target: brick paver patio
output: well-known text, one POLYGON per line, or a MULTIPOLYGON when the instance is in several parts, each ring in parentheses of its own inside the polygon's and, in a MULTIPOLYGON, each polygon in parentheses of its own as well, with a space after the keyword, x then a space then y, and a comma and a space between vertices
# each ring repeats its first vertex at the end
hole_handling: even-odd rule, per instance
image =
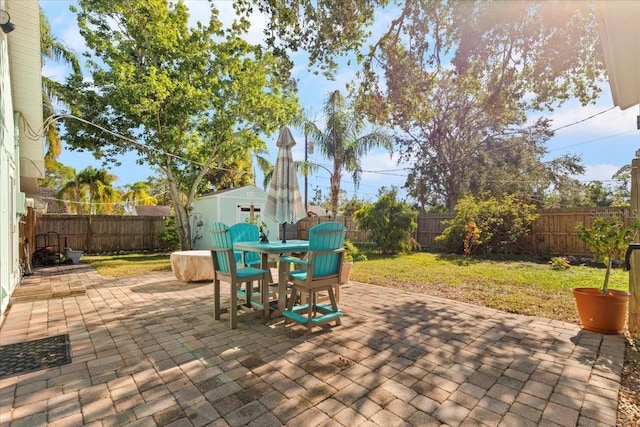
POLYGON ((213 321, 211 283, 181 283, 169 272, 122 278, 101 278, 90 266, 82 265, 44 268, 24 280, 19 297, 12 304, 0 330, 0 346, 65 333, 70 335, 72 363, 0 380, 0 426, 80 425, 111 426, 136 425, 217 426, 440 426, 476 425, 501 426, 615 426, 625 342, 623 336, 605 336, 583 331, 576 325, 547 319, 508 314, 491 309, 353 282, 342 287, 340 306, 343 311, 342 326, 318 328, 309 335, 301 325, 285 325, 281 319, 240 318, 238 330, 228 330, 228 319, 213 321), (71 291, 62 293, 24 296, 26 287, 47 284, 71 291))

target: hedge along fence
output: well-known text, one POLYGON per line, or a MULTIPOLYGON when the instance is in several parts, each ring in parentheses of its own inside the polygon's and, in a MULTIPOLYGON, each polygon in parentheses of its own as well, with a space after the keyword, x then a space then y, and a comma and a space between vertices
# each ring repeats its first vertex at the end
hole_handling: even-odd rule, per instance
MULTIPOLYGON (((525 245, 529 246, 529 252, 533 254, 558 255, 587 256, 591 255, 587 245, 579 240, 575 228, 576 224, 580 222, 589 227, 595 218, 601 217, 620 219, 626 227, 638 217, 639 213, 623 207, 596 207, 592 208, 557 209, 540 210, 538 219, 532 225, 532 231, 525 245)), ((438 214, 421 214, 418 219, 418 228, 416 238, 423 248, 436 249, 440 246, 434 239, 446 228, 442 221, 454 218, 456 213, 440 213, 438 214)))
MULTIPOLYGON (((578 222, 583 222, 588 228, 596 217, 615 218, 621 220, 626 227, 638 217, 640 213, 623 207, 591 207, 587 208, 539 210, 539 218, 532 224, 532 231, 526 244, 531 254, 586 256, 592 256, 587 245, 578 239, 575 227, 578 222)), ((455 217, 455 212, 429 213, 419 215, 417 220, 418 226, 414 236, 422 248, 436 250, 441 247, 435 239, 447 227, 442 223, 455 217)), ((360 243, 367 242, 367 233, 357 230, 351 217, 337 217, 337 221, 343 223, 347 228, 347 239, 360 243)), ((308 238, 308 228, 320 222, 330 221, 330 217, 314 217, 301 220, 298 224, 299 238, 304 239, 308 238)))
MULTIPOLYGON (((91 216, 91 223, 87 215, 46 214, 37 216, 36 227, 36 234, 43 234, 53 230, 59 234, 63 245, 65 236, 71 248, 91 253, 122 250, 126 251, 159 250, 165 249, 157 236, 164 230, 164 217, 126 216, 91 216)), ((529 244, 531 253, 556 255, 591 256, 587 246, 578 239, 574 226, 580 221, 588 227, 596 217, 620 218, 626 226, 639 217, 639 213, 626 208, 616 207, 596 207, 593 208, 539 210, 540 217, 533 223, 529 244)), ((414 236, 423 248, 437 250, 439 246, 435 239, 446 228, 441 221, 453 218, 456 213, 431 213, 418 216, 418 228, 414 236)), ((287 239, 308 239, 310 228, 314 225, 332 220, 330 216, 307 217, 299 221, 296 226, 291 225, 287 226, 287 239)), ((348 216, 337 216, 336 221, 346 225, 346 239, 356 243, 368 243, 367 233, 357 229, 352 217, 348 216)), ((32 247, 33 252, 38 248, 32 247)))
MULTIPOLYGON (((96 253, 108 251, 137 251, 165 249, 158 236, 164 229, 164 218, 156 216, 75 215, 58 214, 46 214, 36 216, 36 235, 43 234, 53 231, 59 234, 61 240, 60 245, 64 247, 65 237, 70 248, 77 250, 82 250, 88 253, 96 253)), ((34 252, 38 247, 31 247, 34 252)))

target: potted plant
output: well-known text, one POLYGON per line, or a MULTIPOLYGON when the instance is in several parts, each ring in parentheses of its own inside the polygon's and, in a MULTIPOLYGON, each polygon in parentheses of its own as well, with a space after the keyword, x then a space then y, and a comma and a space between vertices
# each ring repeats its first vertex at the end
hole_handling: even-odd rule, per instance
POLYGON ((259 241, 262 243, 269 243, 269 239, 268 238, 269 234, 269 230, 265 222, 261 221, 259 225, 259 241))
POLYGON ((344 245, 345 250, 343 260, 343 265, 341 277, 341 284, 348 283, 351 269, 352 265, 355 260, 365 260, 367 259, 366 255, 362 254, 354 243, 349 240, 345 240, 344 245))
POLYGON ((609 289, 609 282, 613 259, 623 259, 628 246, 633 240, 640 227, 640 219, 626 228, 619 220, 599 217, 595 219, 589 229, 579 222, 576 227, 579 239, 587 244, 596 261, 604 262, 606 269, 602 288, 577 288, 573 289, 579 316, 583 327, 588 330, 605 334, 617 334, 623 330, 626 319, 629 298, 630 294, 625 291, 609 289))

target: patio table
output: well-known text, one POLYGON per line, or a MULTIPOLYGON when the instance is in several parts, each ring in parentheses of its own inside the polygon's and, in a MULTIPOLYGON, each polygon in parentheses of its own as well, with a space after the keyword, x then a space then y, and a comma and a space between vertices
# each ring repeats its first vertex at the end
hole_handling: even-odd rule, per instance
MULTIPOLYGON (((233 242, 234 249, 243 251, 258 252, 261 256, 261 268, 265 269, 269 269, 269 256, 290 255, 296 253, 307 253, 309 245, 309 240, 288 240, 285 242, 279 241, 269 242, 249 241, 233 242)), ((278 259, 278 303, 276 311, 273 315, 277 316, 281 315, 286 305, 286 286, 289 263, 278 259)))
POLYGON ((170 254, 171 267, 174 274, 178 279, 188 282, 197 281, 212 281, 214 277, 213 265, 210 250, 189 250, 187 251, 175 251, 170 254))

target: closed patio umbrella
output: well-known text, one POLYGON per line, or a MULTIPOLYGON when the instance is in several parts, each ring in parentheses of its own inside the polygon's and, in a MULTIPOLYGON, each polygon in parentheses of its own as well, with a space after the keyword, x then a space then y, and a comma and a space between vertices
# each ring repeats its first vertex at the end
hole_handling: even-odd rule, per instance
POLYGON ((283 239, 284 244, 286 241, 286 223, 295 223, 306 216, 304 210, 291 150, 296 143, 288 127, 283 127, 280 132, 277 143, 278 151, 274 172, 271 180, 268 194, 265 206, 265 216, 282 225, 283 239))

